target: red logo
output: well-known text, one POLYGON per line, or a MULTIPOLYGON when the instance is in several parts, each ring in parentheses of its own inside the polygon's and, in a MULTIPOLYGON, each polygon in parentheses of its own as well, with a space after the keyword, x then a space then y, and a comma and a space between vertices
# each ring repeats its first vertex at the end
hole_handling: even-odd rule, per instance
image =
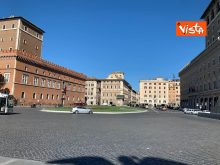
POLYGON ((207 25, 206 21, 196 21, 198 22, 192 21, 177 21, 176 24, 176 36, 206 36, 207 34, 207 25))

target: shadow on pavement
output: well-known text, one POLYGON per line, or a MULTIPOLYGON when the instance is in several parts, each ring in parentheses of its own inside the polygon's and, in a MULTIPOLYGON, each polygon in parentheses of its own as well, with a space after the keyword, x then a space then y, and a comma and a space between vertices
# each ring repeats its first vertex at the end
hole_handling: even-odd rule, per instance
POLYGON ((13 113, 4 114, 6 113, 0 113, 0 115, 6 115, 4 116, 11 115, 17 115, 22 113, 17 113, 13 112, 13 113))
MULTIPOLYGON (((142 159, 140 159, 136 157, 120 156, 118 159, 120 165, 187 165, 187 164, 174 161, 166 159, 151 157, 145 157, 142 159)), ((55 160, 47 162, 48 164, 73 165, 117 165, 115 164, 114 164, 110 161, 104 158, 100 157, 96 157, 89 156, 87 157, 82 157, 70 158, 55 160)))

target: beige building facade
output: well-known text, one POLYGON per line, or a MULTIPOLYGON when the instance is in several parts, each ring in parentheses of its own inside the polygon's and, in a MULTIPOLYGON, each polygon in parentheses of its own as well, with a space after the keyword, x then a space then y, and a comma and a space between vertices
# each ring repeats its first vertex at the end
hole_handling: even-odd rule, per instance
POLYGON ((101 80, 97 79, 88 79, 86 82, 85 91, 86 89, 86 104, 89 105, 100 105, 101 97, 101 80))
POLYGON ((145 105, 153 106, 164 105, 175 107, 180 105, 180 84, 179 80, 167 80, 163 78, 155 78, 157 79, 145 80, 140 80, 140 104, 145 105))
POLYGON ((220 63, 220 4, 219 0, 212 0, 211 2, 203 14, 201 18, 207 21, 208 27, 208 34, 206 38, 206 47, 204 51, 203 51, 182 69, 179 73, 181 84, 181 107, 200 108, 207 109, 214 112, 220 112, 220 99, 219 101, 220 93, 220 67, 219 69, 220 63))
POLYGON ((124 79, 124 73, 122 72, 113 72, 107 77, 109 78, 103 79, 101 81, 101 104, 114 105, 120 106, 125 105, 129 105, 131 101, 131 92, 132 88, 130 84, 124 79))
POLYGON ((90 105, 118 105, 116 106, 128 105, 135 101, 136 103, 135 93, 130 84, 124 79, 125 77, 123 72, 114 72, 110 74, 109 74, 107 78, 103 79, 88 79, 86 82, 86 92, 87 104, 90 105))
POLYGON ((157 79, 147 80, 140 80, 140 104, 144 104, 147 105, 152 106, 163 105, 161 104, 167 105, 169 100, 168 93, 169 82, 166 80, 162 78, 155 78, 157 79))
POLYGON ((137 94, 138 94, 133 88, 131 91, 131 105, 134 106, 138 105, 138 98, 137 94))

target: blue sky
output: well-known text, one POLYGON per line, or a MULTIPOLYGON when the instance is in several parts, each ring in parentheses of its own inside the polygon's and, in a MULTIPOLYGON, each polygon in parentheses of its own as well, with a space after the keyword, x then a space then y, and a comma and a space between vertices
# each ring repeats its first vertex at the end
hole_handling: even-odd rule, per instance
POLYGON ((45 31, 43 47, 43 58, 58 64, 93 77, 104 78, 110 73, 114 71, 124 71, 127 80, 135 89, 139 89, 139 80, 153 78, 159 76, 167 78, 172 78, 173 74, 177 76, 182 67, 203 50, 205 46, 204 37, 176 37, 175 32, 175 23, 179 20, 198 20, 211 0, 171 0, 167 1, 163 0, 71 0, 40 0, 36 1, 26 0, 0 0, 1 8, 0 13, 0 17, 7 17, 11 15, 18 16, 22 16, 37 25, 45 31))

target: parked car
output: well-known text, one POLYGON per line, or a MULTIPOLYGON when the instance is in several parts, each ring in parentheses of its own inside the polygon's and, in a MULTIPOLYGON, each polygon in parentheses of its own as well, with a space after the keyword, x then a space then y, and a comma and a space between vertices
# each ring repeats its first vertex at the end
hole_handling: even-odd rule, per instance
POLYGON ((85 113, 83 114, 87 113, 85 114, 91 114, 94 112, 90 109, 85 107, 81 107, 80 106, 72 108, 72 113, 78 114, 81 113, 85 113))
POLYGON ((199 112, 203 112, 199 109, 188 109, 184 111, 185 114, 189 114, 198 115, 199 112))
POLYGON ((210 114, 210 111, 208 110, 203 110, 202 113, 205 113, 210 114))
POLYGON ((190 109, 187 108, 183 108, 182 110, 184 113, 190 109))
POLYGON ((193 109, 192 114, 194 115, 198 115, 198 113, 203 112, 199 109, 193 109))
POLYGON ((192 109, 184 108, 184 114, 192 114, 192 109))

